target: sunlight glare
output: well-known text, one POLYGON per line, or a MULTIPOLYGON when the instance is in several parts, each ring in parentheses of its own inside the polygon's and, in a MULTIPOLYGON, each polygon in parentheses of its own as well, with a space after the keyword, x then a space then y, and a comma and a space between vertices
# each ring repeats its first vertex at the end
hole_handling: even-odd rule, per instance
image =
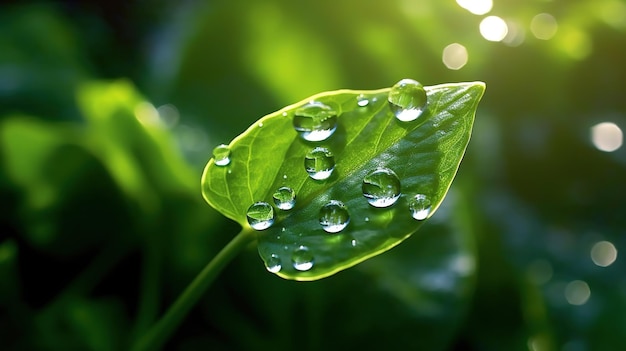
POLYGON ((486 14, 492 10, 493 4, 492 0, 456 0, 457 4, 461 7, 476 15, 482 15, 486 14))
POLYGON ((488 16, 482 20, 479 27, 481 35, 487 40, 497 42, 502 41, 506 36, 508 32, 508 28, 506 22, 502 18, 495 16, 488 16))
POLYGON ((442 60, 445 66, 449 69, 454 70, 458 70, 465 66, 468 61, 468 54, 467 50, 463 45, 456 43, 452 43, 444 48, 442 56, 442 60))
POLYGON ((603 122, 591 127, 591 139, 594 145, 598 150, 606 152, 611 152, 615 151, 621 147, 623 143, 623 133, 621 129, 615 124, 611 122, 603 122))

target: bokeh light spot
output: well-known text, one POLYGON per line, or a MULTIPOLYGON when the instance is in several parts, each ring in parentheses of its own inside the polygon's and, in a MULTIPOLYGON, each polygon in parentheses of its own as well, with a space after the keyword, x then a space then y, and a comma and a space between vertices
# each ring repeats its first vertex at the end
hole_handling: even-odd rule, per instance
POLYGON ((486 40, 491 41, 498 42, 503 40, 506 36, 508 32, 508 27, 506 23, 502 18, 495 16, 488 16, 481 21, 479 28, 481 34, 486 40))
POLYGON ((521 25, 516 22, 512 21, 506 21, 507 29, 507 35, 503 38, 502 42, 507 45, 513 47, 519 46, 524 42, 525 38, 525 33, 524 29, 521 25))
POLYGON ((623 143, 623 133, 621 129, 615 124, 611 122, 603 122, 591 127, 591 139, 594 145, 598 150, 606 152, 611 152, 615 151, 621 147, 623 143))
POLYGON ((592 51, 592 39, 588 33, 577 28, 568 28, 559 35, 560 38, 559 45, 563 52, 574 59, 580 60, 584 59, 590 55, 592 51))
POLYGON ((599 13, 600 18, 606 23, 611 26, 617 29, 626 29, 626 5, 624 2, 617 0, 607 1, 603 2, 601 6, 598 7, 599 13))
POLYGON ((558 27, 555 17, 550 14, 546 13, 540 13, 533 17, 530 24, 530 29, 534 36, 539 39, 544 40, 548 40, 552 38, 556 34, 558 27))
POLYGON ((564 293, 567 301, 569 303, 572 305, 583 305, 587 302, 590 297, 591 293, 589 286, 585 281, 579 280, 574 280, 566 285, 564 293))
POLYGON ((457 4, 461 7, 476 15, 482 15, 486 14, 492 10, 493 4, 493 0, 456 0, 457 4))
POLYGON ((454 70, 458 70, 465 66, 468 60, 468 54, 467 49, 463 45, 456 43, 452 43, 444 48, 442 56, 442 60, 445 66, 449 69, 454 70))
POLYGON ((134 112, 135 116, 140 123, 146 126, 151 125, 155 125, 159 123, 159 115, 157 110, 151 103, 145 102, 141 102, 135 106, 134 112))
POLYGON ((598 266, 603 267, 607 267, 614 263, 617 257, 617 251, 615 247, 611 242, 607 241, 599 241, 592 246, 591 253, 591 258, 594 263, 598 266))

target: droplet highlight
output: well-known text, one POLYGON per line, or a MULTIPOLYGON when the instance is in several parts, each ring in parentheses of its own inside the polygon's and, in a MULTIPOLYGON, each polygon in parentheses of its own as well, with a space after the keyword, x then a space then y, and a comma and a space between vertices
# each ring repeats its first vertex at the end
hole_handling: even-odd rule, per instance
POLYGON ((295 206, 296 200, 296 194, 294 190, 288 187, 284 186, 279 188, 274 192, 273 197, 274 202, 277 208, 284 210, 291 210, 295 206))
POLYGON ((293 123, 294 128, 304 140, 311 141, 322 141, 327 139, 335 132, 337 125, 337 119, 338 113, 334 108, 319 101, 310 101, 310 102, 299 108, 294 112, 293 123))
POLYGON ((314 258, 307 247, 301 246, 293 252, 292 256, 292 260, 293 266, 296 270, 301 271, 308 271, 313 267, 314 263, 314 258))
POLYGON ((319 218, 320 224, 325 231, 329 233, 337 233, 343 230, 350 222, 350 218, 348 210, 344 204, 340 201, 336 200, 331 200, 320 209, 319 218))
POLYGON ((213 150, 214 163, 218 166, 225 166, 229 164, 231 160, 230 159, 231 151, 228 145, 223 144, 216 146, 213 150))
POLYGON ((256 202, 248 208, 246 215, 248 222, 251 227, 256 230, 264 230, 270 227, 274 222, 274 211, 272 206, 266 202, 256 202))
POLYGON ((266 262, 266 268, 269 272, 274 273, 275 273, 279 272, 282 268, 280 257, 276 254, 271 254, 267 261, 266 262))
POLYGON ((385 168, 379 168, 364 177, 362 185, 362 189, 363 195, 371 206, 381 208, 392 206, 397 201, 401 194, 401 184, 399 178, 392 170, 385 168))
POLYGON ((394 85, 391 89, 388 96, 388 100, 390 108, 398 120, 405 122, 413 121, 422 115, 426 107, 427 99, 426 91, 421 83, 411 79, 403 79, 394 85))
POLYGON ((305 169, 311 178, 317 180, 324 180, 330 177, 335 167, 335 163, 334 156, 331 151, 323 147, 317 147, 312 150, 305 155, 304 165, 305 169))
POLYGON ((369 105, 370 101, 364 94, 361 94, 357 96, 357 105, 360 107, 365 107, 369 105))
POLYGON ((413 218, 419 221, 424 220, 428 218, 431 212, 432 205, 430 199, 426 195, 420 194, 416 194, 409 202, 409 209, 413 218))

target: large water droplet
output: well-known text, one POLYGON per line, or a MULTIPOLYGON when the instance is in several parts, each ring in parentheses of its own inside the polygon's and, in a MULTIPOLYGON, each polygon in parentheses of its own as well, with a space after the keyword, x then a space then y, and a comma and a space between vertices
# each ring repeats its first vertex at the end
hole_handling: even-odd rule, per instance
POLYGON ((279 256, 275 254, 271 254, 266 263, 266 267, 268 271, 272 273, 276 273, 280 271, 282 267, 280 258, 279 256))
POLYGON ((345 206, 341 201, 335 200, 331 200, 320 209, 319 221, 323 229, 327 232, 331 233, 335 233, 339 232, 345 228, 348 224, 350 220, 349 212, 345 206))
POLYGON ((313 267, 314 263, 314 259, 313 255, 309 252, 308 248, 304 246, 301 246, 293 252, 292 256, 292 260, 293 266, 296 270, 301 271, 308 271, 313 267))
POLYGON ((361 94, 357 96, 357 105, 360 107, 367 107, 370 102, 368 98, 363 94, 361 94))
POLYGON ((230 162, 230 156, 231 152, 230 148, 226 145, 222 144, 217 146, 213 149, 214 164, 218 166, 225 166, 229 164, 230 162))
POLYGON ((263 230, 269 228, 274 222, 274 211, 272 206, 266 202, 256 202, 249 207, 246 214, 248 222, 253 229, 258 230, 263 230))
POLYGON ((293 125, 295 129, 304 140, 311 141, 322 141, 327 139, 335 132, 337 125, 337 111, 330 106, 327 105, 318 101, 310 101, 310 102, 301 107, 294 112, 293 125))
POLYGON ((328 149, 321 147, 317 147, 312 150, 305 155, 304 165, 306 170, 310 177, 316 180, 322 180, 326 179, 330 177, 334 169, 335 165, 334 155, 328 149))
POLYGON ((277 207, 282 210, 288 210, 292 209, 295 205, 296 201, 296 194, 294 190, 288 187, 284 186, 276 190, 273 195, 274 202, 277 207))
POLYGON ((403 79, 394 85, 389 92, 388 99, 389 104, 392 111, 398 120, 405 122, 412 121, 418 118, 423 112, 426 106, 427 100, 427 96, 422 84, 412 79, 403 79))
POLYGON ((413 218, 420 221, 426 219, 430 215, 432 206, 430 199, 425 195, 421 194, 417 194, 410 200, 409 205, 409 209, 413 218))
POLYGON ((375 207, 388 207, 394 204, 400 196, 401 192, 401 186, 400 181, 396 174, 391 170, 386 168, 381 168, 372 172, 363 178, 362 189, 363 195, 367 200, 369 204, 375 207))

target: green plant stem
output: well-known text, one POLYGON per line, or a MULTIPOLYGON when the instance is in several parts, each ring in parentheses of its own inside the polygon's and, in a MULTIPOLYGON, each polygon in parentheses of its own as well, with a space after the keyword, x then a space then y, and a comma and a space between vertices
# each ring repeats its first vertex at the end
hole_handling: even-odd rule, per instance
POLYGON ((187 287, 175 302, 170 307, 159 321, 142 337, 134 344, 133 351, 155 350, 159 349, 166 340, 167 340, 190 310, 197 302, 217 276, 223 269, 244 247, 255 239, 255 237, 250 229, 244 228, 211 260, 187 287))

